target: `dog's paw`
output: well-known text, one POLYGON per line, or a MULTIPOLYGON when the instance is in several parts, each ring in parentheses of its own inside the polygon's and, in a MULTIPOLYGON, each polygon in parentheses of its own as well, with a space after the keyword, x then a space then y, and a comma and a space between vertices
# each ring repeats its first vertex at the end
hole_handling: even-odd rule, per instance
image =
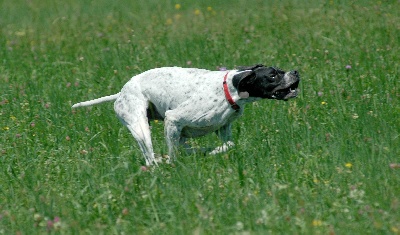
POLYGON ((214 155, 225 152, 229 149, 235 145, 232 141, 229 141, 223 144, 223 145, 216 148, 208 154, 213 155, 214 155))
POLYGON ((162 163, 171 164, 172 162, 172 161, 171 157, 167 155, 155 154, 155 162, 158 164, 162 163))

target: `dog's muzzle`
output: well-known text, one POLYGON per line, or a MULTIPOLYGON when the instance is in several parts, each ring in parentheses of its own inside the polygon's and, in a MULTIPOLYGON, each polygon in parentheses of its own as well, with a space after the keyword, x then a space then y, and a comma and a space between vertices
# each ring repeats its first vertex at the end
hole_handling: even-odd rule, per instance
POLYGON ((288 99, 297 97, 298 93, 298 86, 300 81, 300 77, 299 73, 295 70, 289 72, 285 74, 281 84, 275 88, 272 92, 272 98, 282 100, 288 100, 288 99))

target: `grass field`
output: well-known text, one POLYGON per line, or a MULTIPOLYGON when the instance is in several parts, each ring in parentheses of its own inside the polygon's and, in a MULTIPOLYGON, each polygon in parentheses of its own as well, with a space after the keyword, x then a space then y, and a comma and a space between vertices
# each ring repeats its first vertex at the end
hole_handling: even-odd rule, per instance
MULTIPOLYGON (((400 1, 287 1, 264 1, 258 0, 236 1, 178 1, 78 0, 62 1, 16 0, 0 2, 0 234, 299 234, 400 234, 400 30, 400 1), (220 67, 233 68, 257 63, 278 66, 285 70, 298 69, 302 77, 300 97, 289 102, 265 100, 247 106, 243 117, 233 124, 236 147, 225 154, 210 156, 181 154, 174 165, 162 165, 151 171, 143 170, 144 161, 135 141, 115 116, 111 103, 92 107, 70 110, 73 103, 116 93, 132 76, 151 68, 165 66, 195 67, 216 70, 220 67)), ((153 122, 152 132, 155 152, 166 153, 162 122, 153 122)), ((220 144, 215 135, 193 140, 193 145, 212 147, 220 144)))

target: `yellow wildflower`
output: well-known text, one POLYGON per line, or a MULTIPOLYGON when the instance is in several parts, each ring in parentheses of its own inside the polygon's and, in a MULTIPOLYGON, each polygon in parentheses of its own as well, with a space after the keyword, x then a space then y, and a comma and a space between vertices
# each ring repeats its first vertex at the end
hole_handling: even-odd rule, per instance
POLYGON ((314 227, 322 226, 323 222, 320 220, 314 220, 313 219, 312 224, 314 227))
POLYGON ((200 15, 201 13, 202 12, 198 9, 197 8, 194 12, 195 15, 200 15))
POLYGON ((346 163, 345 166, 347 168, 352 168, 352 163, 346 163))
POLYGON ((175 9, 178 10, 181 8, 181 4, 175 4, 175 9))
POLYGON ((173 22, 174 21, 170 18, 169 17, 166 21, 166 25, 171 25, 173 22))
POLYGON ((321 105, 327 105, 327 102, 323 101, 322 100, 321 105))
POLYGON ((210 6, 208 6, 207 9, 207 11, 212 11, 212 7, 210 6))

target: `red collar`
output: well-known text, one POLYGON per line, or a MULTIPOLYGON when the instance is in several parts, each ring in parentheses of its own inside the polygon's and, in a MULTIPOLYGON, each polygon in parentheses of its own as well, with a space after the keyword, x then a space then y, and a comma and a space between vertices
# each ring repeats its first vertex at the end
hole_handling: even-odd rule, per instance
POLYGON ((223 86, 224 91, 225 95, 225 97, 233 109, 237 111, 238 110, 240 109, 240 106, 235 103, 237 102, 235 102, 230 94, 228 87, 227 82, 226 82, 229 71, 228 71, 224 77, 223 86))

